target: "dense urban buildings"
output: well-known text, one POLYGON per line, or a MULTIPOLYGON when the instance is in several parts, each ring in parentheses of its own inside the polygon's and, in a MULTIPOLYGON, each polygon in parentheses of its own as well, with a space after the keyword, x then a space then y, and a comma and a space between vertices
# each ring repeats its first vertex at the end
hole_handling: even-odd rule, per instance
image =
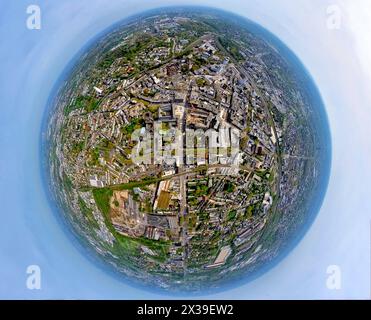
POLYGON ((75 66, 56 98, 48 132, 50 169, 54 193, 66 217, 79 237, 117 270, 132 279, 170 289, 198 289, 217 286, 222 282, 256 270, 276 257, 305 218, 309 208, 308 200, 315 189, 319 172, 318 156, 320 140, 313 124, 313 108, 304 84, 298 82, 288 63, 270 43, 229 17, 203 11, 176 10, 153 13, 130 21, 112 31, 91 46, 75 66))

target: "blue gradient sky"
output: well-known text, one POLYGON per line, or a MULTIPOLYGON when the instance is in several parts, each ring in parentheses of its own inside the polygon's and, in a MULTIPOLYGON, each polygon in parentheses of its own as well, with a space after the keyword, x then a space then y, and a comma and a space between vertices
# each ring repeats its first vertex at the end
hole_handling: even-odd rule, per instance
POLYGON ((371 150, 370 143, 371 93, 368 89, 371 78, 371 47, 369 39, 371 4, 366 0, 297 0, 231 0, 227 2, 218 0, 185 1, 147 0, 80 0, 46 1, 24 0, 10 1, 0 0, 0 197, 1 201, 0 246, 0 298, 90 298, 154 299, 167 297, 131 287, 111 277, 91 263, 74 246, 64 232, 49 207, 40 177, 39 134, 43 113, 50 91, 67 64, 87 41, 115 22, 135 13, 160 6, 176 4, 199 4, 222 8, 245 16, 265 27, 284 41, 299 57, 310 72, 321 92, 328 112, 333 140, 333 166, 329 189, 323 207, 314 224, 303 240, 286 259, 259 279, 235 289, 203 297, 208 299, 309 298, 370 298, 370 235, 371 207, 369 199, 371 150), (26 9, 29 4, 39 4, 42 11, 42 29, 30 31, 26 27, 26 9), (30 291, 26 287, 26 267, 32 264, 40 265, 42 273, 42 289, 30 291), (332 291, 326 288, 326 270, 329 265, 338 265, 342 271, 342 290, 332 291), (343 18, 340 30, 329 30, 326 26, 326 8, 336 3, 342 11, 343 18))

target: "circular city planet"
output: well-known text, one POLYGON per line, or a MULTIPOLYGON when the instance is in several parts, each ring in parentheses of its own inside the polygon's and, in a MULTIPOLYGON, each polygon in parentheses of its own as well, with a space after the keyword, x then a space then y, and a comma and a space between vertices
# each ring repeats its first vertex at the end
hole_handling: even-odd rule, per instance
POLYGON ((319 94, 312 80, 300 62, 283 43, 267 31, 246 19, 214 9, 188 8, 167 8, 144 13, 117 24, 86 46, 61 78, 57 90, 52 96, 45 131, 44 147, 49 191, 60 215, 84 248, 109 270, 133 282, 174 291, 193 291, 212 290, 259 276, 286 255, 304 235, 318 213, 327 187, 330 164, 330 138, 326 114, 319 94))

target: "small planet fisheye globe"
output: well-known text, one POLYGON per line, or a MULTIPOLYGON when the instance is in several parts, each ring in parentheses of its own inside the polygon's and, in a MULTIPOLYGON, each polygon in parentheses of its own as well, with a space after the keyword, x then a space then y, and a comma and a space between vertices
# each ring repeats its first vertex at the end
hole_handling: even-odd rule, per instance
POLYGON ((274 36, 254 23, 232 14, 207 8, 167 8, 144 13, 121 22, 100 35, 84 48, 61 78, 51 99, 44 135, 48 189, 60 215, 83 247, 107 268, 128 281, 172 291, 193 291, 212 290, 252 279, 270 268, 291 250, 309 228, 320 208, 328 182, 330 162, 330 141, 326 114, 318 91, 299 60, 274 36))

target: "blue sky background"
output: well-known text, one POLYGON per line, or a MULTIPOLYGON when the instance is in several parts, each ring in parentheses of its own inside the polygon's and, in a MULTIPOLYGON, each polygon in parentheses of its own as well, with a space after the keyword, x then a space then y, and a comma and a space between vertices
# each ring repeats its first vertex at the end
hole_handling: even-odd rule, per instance
POLYGON ((24 0, 0 1, 0 217, 0 298, 38 299, 42 298, 133 299, 173 298, 129 286, 107 274, 86 259, 65 234, 49 207, 40 177, 39 133, 46 102, 53 86, 65 67, 83 45, 101 31, 127 16, 160 6, 178 4, 201 4, 224 9, 246 16, 274 33, 297 54, 313 77, 321 93, 328 113, 333 139, 333 165, 328 193, 323 206, 315 222, 305 237, 286 259, 259 279, 234 289, 200 298, 213 299, 277 299, 370 298, 371 210, 370 200, 371 126, 371 92, 369 88, 371 77, 371 45, 369 41, 371 4, 368 0, 235 0, 226 1, 214 0, 183 1, 168 0, 79 0, 48 1, 24 0), (26 7, 31 4, 40 5, 42 12, 42 30, 29 30, 26 26, 26 7), (29 290, 26 286, 26 267, 33 264, 40 265, 42 273, 42 290, 29 290), (326 270, 329 265, 338 265, 342 272, 342 290, 331 291, 326 286, 326 270), (328 5, 337 5, 343 14, 340 29, 334 30, 326 28, 328 5))

